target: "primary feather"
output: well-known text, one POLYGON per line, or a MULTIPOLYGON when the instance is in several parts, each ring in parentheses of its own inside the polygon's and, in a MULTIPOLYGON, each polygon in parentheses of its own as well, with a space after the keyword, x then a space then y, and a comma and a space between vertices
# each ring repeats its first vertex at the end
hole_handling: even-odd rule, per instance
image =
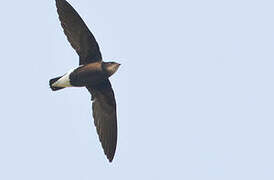
POLYGON ((87 64, 92 62, 101 61, 102 59, 101 53, 97 42, 93 35, 88 28, 82 19, 72 6, 66 1, 64 0, 56 0, 57 11, 65 34, 72 47, 75 49, 79 56, 80 60, 79 64, 81 65, 83 64, 87 64))

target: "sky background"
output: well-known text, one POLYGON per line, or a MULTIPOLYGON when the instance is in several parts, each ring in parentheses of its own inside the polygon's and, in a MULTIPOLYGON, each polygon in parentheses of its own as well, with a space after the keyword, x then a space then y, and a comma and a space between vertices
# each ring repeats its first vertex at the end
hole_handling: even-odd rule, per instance
POLYGON ((118 0, 113 1, 105 0, 73 0, 69 1, 79 13, 95 36, 100 46, 105 61, 114 60, 122 64, 118 71, 111 79, 117 101, 119 130, 117 151, 113 163, 108 163, 98 139, 92 118, 90 95, 85 88, 72 88, 52 93, 48 86, 49 79, 63 74, 70 69, 78 65, 78 56, 67 41, 63 33, 58 19, 54 0, 41 1, 30 0, 26 1, 2 1, 0 13, 1 27, 0 57, 1 61, 0 128, 0 179, 7 180, 59 180, 124 179, 141 180, 165 179, 180 180, 274 180, 274 174, 274 93, 273 77, 274 73, 274 37, 273 10, 274 2, 269 0, 227 0, 223 1, 211 0, 196 0, 192 1, 176 0, 161 1, 157 0, 140 0, 136 1, 118 0))

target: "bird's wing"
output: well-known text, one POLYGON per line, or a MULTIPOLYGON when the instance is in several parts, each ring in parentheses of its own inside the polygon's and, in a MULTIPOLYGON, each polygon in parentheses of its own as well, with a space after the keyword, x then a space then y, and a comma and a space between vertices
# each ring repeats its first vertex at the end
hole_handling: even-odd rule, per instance
POLYGON ((65 34, 72 47, 75 49, 78 54, 80 58, 80 65, 83 64, 87 64, 92 62, 101 61, 102 59, 101 53, 98 44, 96 40, 82 19, 73 7, 65 0, 56 0, 57 11, 59 15, 59 18, 65 34))
POLYGON ((117 122, 116 107, 116 103, 114 93, 110 83, 108 79, 106 81, 100 84, 95 87, 91 87, 87 86, 87 88, 92 95, 93 104, 92 105, 94 122, 96 127, 97 132, 99 136, 100 141, 104 150, 105 155, 106 155, 110 162, 112 161, 115 153, 117 141, 117 122))

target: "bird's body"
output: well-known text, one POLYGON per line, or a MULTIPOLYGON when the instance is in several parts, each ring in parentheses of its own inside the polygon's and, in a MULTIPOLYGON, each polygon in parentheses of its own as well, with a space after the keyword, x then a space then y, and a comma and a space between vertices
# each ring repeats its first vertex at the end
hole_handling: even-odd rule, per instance
POLYGON ((69 71, 64 75, 50 82, 50 86, 52 90, 55 90, 55 88, 76 87, 95 86, 107 80, 111 75, 115 73, 120 65, 121 64, 115 63, 106 63, 102 61, 91 63, 85 65, 81 65, 78 67, 69 71))
POLYGON ((77 12, 74 9, 66 0, 55 0, 60 21, 61 21, 61 25, 68 40, 79 56, 79 67, 71 70, 62 76, 54 78, 49 81, 50 87, 53 91, 56 91, 68 87, 86 87, 92 96, 92 107, 94 122, 100 140, 105 153, 110 162, 113 160, 116 148, 117 140, 117 124, 116 103, 114 93, 108 78, 116 72, 120 65, 115 62, 106 62, 102 61, 102 56, 98 44, 93 35, 77 12))

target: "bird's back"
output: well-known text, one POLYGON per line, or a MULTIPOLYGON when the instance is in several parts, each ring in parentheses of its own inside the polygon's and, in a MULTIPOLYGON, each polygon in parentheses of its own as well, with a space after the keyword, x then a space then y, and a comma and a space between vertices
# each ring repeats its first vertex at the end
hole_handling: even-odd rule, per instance
POLYGON ((107 74, 103 71, 102 66, 102 62, 94 62, 96 63, 92 63, 85 65, 81 66, 73 71, 70 75, 70 81, 73 86, 83 86, 92 85, 96 85, 101 82, 107 79, 108 78, 107 74))

